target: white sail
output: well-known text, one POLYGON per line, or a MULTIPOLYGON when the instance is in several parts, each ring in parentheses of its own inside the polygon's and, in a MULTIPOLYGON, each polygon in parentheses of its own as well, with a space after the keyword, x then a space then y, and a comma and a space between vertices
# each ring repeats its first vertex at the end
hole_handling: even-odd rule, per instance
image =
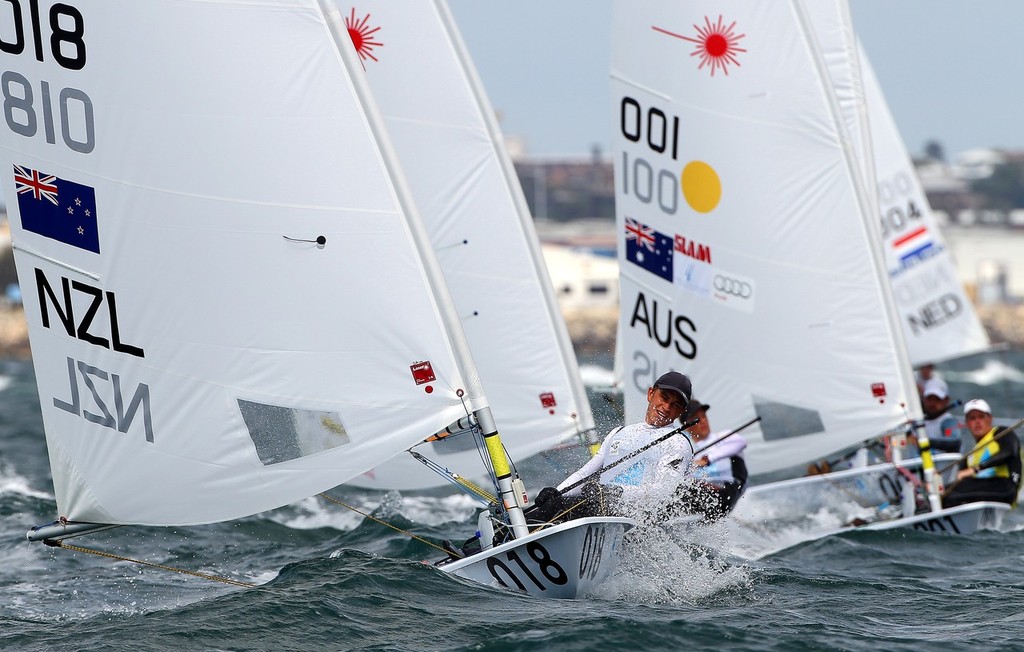
POLYGON ((861 65, 867 103, 875 171, 877 178, 883 240, 888 272, 899 312, 911 362, 917 366, 979 352, 989 348, 990 342, 958 275, 953 261, 866 54, 860 49, 861 65))
POLYGON ((360 474, 486 402, 435 259, 400 177, 354 53, 316 0, 256 0, 229 2, 83 0, 39 13, 22 11, 8 33, 3 80, 10 106, 0 140, 12 229, 59 512, 68 519, 119 524, 197 524, 239 517, 302 499, 360 474))
POLYGON ((876 196, 888 274, 897 306, 910 360, 916 366, 979 352, 989 347, 989 340, 957 274, 956 269, 866 53, 858 43, 846 1, 816 0, 805 5, 830 74, 830 78, 866 179, 877 178, 877 188, 867 188, 876 196))
MULTIPOLYGON (((520 460, 594 425, 567 330, 555 299, 531 217, 488 100, 445 2, 375 0, 356 3, 335 0, 363 59, 366 74, 439 259, 463 324, 508 453, 520 460)), ((374 488, 415 489, 445 484, 445 480, 405 453, 349 483, 374 488)), ((418 451, 442 465, 463 474, 477 472, 479 456, 469 437, 459 437, 420 447, 418 451)))
POLYGON ((752 472, 767 472, 811 460, 881 432, 920 410, 880 267, 874 213, 822 59, 799 3, 657 1, 637 4, 622 0, 614 4, 612 63, 613 145, 622 286, 621 329, 627 421, 639 416, 645 391, 659 374, 672 368, 691 375, 696 396, 715 407, 718 423, 740 423, 761 415, 757 430, 749 433, 747 458, 752 472))

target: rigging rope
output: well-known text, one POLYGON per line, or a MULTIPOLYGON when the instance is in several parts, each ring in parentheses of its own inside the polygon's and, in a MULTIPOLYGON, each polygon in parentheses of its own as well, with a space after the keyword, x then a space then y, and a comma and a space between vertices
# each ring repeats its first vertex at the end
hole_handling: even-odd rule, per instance
POLYGON ((497 503, 498 499, 492 494, 467 479, 452 472, 426 457, 414 451, 410 450, 408 452, 416 459, 454 485, 471 495, 487 504, 497 503))
POLYGON ((259 585, 229 578, 155 563, 79 546, 56 540, 47 539, 43 542, 48 546, 66 549, 71 551, 91 554, 112 559, 179 573, 228 584, 248 588, 264 588, 259 585))
POLYGON ((398 532, 427 545, 435 548, 447 554, 448 551, 436 544, 411 533, 385 521, 377 518, 339 500, 325 493, 320 493, 319 495, 329 501, 339 505, 357 513, 368 519, 390 528, 398 532))

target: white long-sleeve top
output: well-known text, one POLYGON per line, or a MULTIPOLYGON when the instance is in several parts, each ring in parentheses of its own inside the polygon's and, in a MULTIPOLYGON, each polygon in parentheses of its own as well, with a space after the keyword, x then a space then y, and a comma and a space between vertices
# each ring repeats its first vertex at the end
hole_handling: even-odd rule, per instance
POLYGON ((709 463, 705 466, 701 467, 694 465, 691 471, 692 477, 716 484, 723 484, 734 482, 730 458, 736 455, 740 455, 747 445, 747 441, 740 434, 733 434, 720 441, 716 441, 728 433, 728 430, 710 434, 706 440, 697 444, 695 449, 699 450, 704 446, 708 446, 695 455, 696 459, 706 455, 709 463), (714 442, 709 447, 707 442, 714 442))
MULTIPOLYGON (((598 481, 603 485, 615 485, 622 488, 624 501, 637 501, 655 498, 663 498, 674 490, 685 476, 687 469, 692 467, 693 448, 688 438, 680 432, 634 457, 602 473, 598 481)), ((616 462, 674 430, 678 425, 656 427, 641 422, 626 426, 608 435, 595 455, 581 468, 558 485, 559 490, 595 473, 604 467, 616 462)), ((577 487, 566 495, 577 495, 583 487, 577 487)))

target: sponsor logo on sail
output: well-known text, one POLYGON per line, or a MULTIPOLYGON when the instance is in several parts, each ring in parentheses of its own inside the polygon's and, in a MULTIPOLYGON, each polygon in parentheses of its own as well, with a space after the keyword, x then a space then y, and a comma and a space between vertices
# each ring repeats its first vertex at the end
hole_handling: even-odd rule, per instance
POLYGON ((364 66, 367 59, 378 61, 373 52, 376 47, 383 47, 383 43, 375 39, 381 27, 371 27, 370 22, 370 13, 361 18, 357 18, 355 8, 352 8, 350 16, 345 18, 345 25, 350 38, 364 66))
POLYGON ((416 385, 428 385, 424 388, 426 393, 432 393, 433 387, 427 383, 435 381, 436 377, 433 371, 431 362, 427 361, 419 361, 409 366, 416 385))
POLYGON ((752 283, 720 274, 716 274, 713 280, 713 286, 716 292, 735 297, 739 299, 750 299, 753 294, 753 288, 752 283))
POLYGON ((710 245, 696 242, 681 235, 675 235, 674 246, 675 250, 683 255, 708 264, 712 263, 710 245))
POLYGON ((748 313, 753 311, 756 286, 754 280, 735 273, 718 269, 715 273, 711 283, 712 289, 711 296, 715 301, 748 313))
POLYGON ((703 27, 693 25, 696 32, 696 38, 687 36, 656 26, 652 26, 652 30, 696 44, 690 55, 699 61, 698 70, 708 68, 712 77, 719 71, 728 76, 730 64, 739 67, 741 63, 737 57, 738 53, 746 52, 746 49, 738 47, 739 40, 745 38, 745 34, 737 34, 735 30, 737 22, 733 21, 727 25, 720 14, 716 23, 712 23, 710 18, 705 15, 705 23, 703 27))

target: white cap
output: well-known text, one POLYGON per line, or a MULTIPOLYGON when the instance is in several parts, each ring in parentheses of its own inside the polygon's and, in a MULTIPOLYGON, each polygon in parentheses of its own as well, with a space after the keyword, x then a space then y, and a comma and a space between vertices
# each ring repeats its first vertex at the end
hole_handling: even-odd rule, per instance
POLYGON ((964 406, 964 412, 965 416, 972 411, 980 411, 990 415, 992 415, 991 409, 988 403, 982 399, 974 399, 967 402, 964 406))
POLYGON ((942 379, 936 378, 930 378, 924 385, 922 396, 935 396, 941 399, 945 399, 949 397, 948 388, 946 384, 942 379))

